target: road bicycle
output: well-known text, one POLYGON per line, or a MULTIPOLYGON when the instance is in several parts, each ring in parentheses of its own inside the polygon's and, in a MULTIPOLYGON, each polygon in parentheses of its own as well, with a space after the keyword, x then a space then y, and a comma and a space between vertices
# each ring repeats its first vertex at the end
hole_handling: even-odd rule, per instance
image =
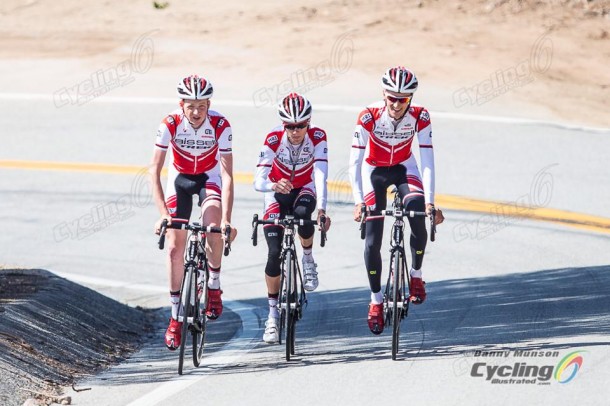
MULTIPOLYGON (((411 280, 407 265, 404 244, 404 217, 429 217, 425 212, 405 210, 396 187, 392 191, 394 195, 392 210, 381 210, 379 216, 394 217, 394 222, 391 229, 390 256, 390 262, 388 276, 383 298, 384 317, 386 326, 392 326, 392 359, 396 360, 399 345, 400 325, 402 320, 408 316, 409 304, 416 299, 410 297, 409 293, 411 280)), ((436 210, 432 209, 430 216, 430 241, 435 241, 436 230, 435 221, 436 210)), ((364 210, 360 225, 361 239, 365 239, 366 229, 366 220, 372 218, 369 212, 364 210)))
MULTIPOLYGON (((180 344, 179 353, 178 373, 182 376, 187 338, 187 332, 191 332, 192 354, 194 367, 199 367, 202 359, 207 329, 207 318, 205 314, 209 299, 208 294, 209 266, 205 248, 207 233, 225 233, 224 256, 228 255, 230 251, 230 226, 223 231, 220 227, 203 226, 197 222, 188 224, 181 227, 189 231, 185 252, 184 274, 180 292, 180 305, 178 321, 182 323, 181 332, 182 339, 180 344)), ((161 226, 159 249, 163 249, 165 241, 165 232, 168 227, 166 219, 161 226)))
MULTIPOLYGON (((295 226, 318 225, 318 221, 312 220, 295 219, 294 215, 287 215, 281 219, 258 220, 258 214, 254 214, 252 224, 253 228, 252 239, 253 245, 257 246, 257 233, 258 225, 275 225, 282 226, 284 230, 281 254, 280 293, 278 300, 278 308, 280 315, 279 338, 279 344, 282 345, 282 336, 285 331, 286 360, 290 361, 291 356, 295 354, 296 322, 302 318, 303 309, 307 303, 307 299, 303 284, 302 275, 296 253, 295 238, 295 226)), ((324 230, 325 217, 320 217, 321 237, 320 245, 324 248, 326 240, 326 234, 324 230)))

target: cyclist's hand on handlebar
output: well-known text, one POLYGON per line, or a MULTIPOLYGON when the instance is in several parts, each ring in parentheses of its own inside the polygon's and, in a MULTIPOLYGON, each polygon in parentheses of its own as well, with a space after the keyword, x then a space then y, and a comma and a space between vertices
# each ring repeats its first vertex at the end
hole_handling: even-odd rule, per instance
POLYGON ((434 204, 427 204, 426 207, 426 215, 430 215, 433 209, 435 210, 435 225, 441 224, 444 220, 444 216, 441 209, 435 208, 434 204))
POLYGON ((273 191, 274 191, 281 194, 286 194, 290 193, 293 188, 293 186, 289 179, 283 178, 280 180, 272 186, 273 191))
POLYGON ((160 219, 155 223, 155 234, 159 235, 161 230, 161 226, 164 220, 167 220, 167 225, 168 227, 171 226, 172 222, 172 220, 171 216, 167 215, 162 215, 160 219))
MULTIPOLYGON (((229 226, 231 230, 230 231, 230 241, 228 242, 233 242, 235 239, 237 235, 237 229, 229 223, 224 221, 222 222, 221 223, 221 228, 222 230, 226 230, 226 227, 229 226)), ((222 235, 223 240, 225 240, 226 239, 224 231, 222 235)))
POLYGON ((329 229, 331 225, 331 218, 324 212, 326 211, 322 209, 318 210, 318 215, 317 219, 319 226, 319 230, 322 230, 322 224, 320 219, 323 217, 325 218, 324 226, 324 230, 323 231, 327 232, 329 229))
POLYGON ((362 203, 360 204, 356 204, 354 210, 354 221, 359 222, 362 220, 362 216, 363 216, 366 210, 366 205, 362 203))

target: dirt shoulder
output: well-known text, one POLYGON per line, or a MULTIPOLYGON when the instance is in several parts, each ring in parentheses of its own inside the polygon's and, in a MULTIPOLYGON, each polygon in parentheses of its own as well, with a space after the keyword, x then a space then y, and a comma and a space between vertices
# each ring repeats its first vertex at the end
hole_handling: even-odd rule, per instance
POLYGON ((110 365, 118 363, 134 352, 148 335, 152 334, 152 313, 126 306, 108 298, 92 290, 73 283, 44 270, 34 269, 0 269, 0 404, 10 406, 23 404, 26 399, 33 398, 39 403, 69 401, 62 396, 60 387, 72 385, 77 379, 93 374, 110 365))
MULTIPOLYGON (((154 30, 155 48, 154 68, 161 74, 176 75, 187 70, 227 73, 225 79, 253 94, 252 83, 274 80, 281 69, 302 69, 315 65, 342 36, 349 36, 351 55, 334 52, 337 57, 350 57, 351 84, 344 91, 357 91, 362 78, 377 79, 388 66, 399 64, 411 67, 420 79, 423 94, 434 92, 440 102, 431 109, 479 114, 500 113, 598 126, 610 127, 610 74, 607 65, 610 55, 610 1, 550 0, 463 0, 449 3, 438 0, 401 1, 397 0, 348 0, 293 2, 274 0, 262 2, 239 1, 196 5, 180 2, 157 2, 159 9, 149 0, 120 1, 112 0, 88 4, 85 8, 78 0, 57 0, 51 4, 40 1, 5 0, 0 7, 0 60, 10 61, 8 69, 20 60, 27 60, 27 75, 49 73, 45 61, 88 61, 98 67, 113 54, 119 60, 130 53, 135 39, 154 30)), ((19 91, 27 87, 26 80, 8 80, 6 88, 19 91)), ((75 76, 76 71, 57 68, 50 80, 57 80, 62 74, 75 76)), ((13 79, 20 79, 19 72, 14 72, 13 79)))

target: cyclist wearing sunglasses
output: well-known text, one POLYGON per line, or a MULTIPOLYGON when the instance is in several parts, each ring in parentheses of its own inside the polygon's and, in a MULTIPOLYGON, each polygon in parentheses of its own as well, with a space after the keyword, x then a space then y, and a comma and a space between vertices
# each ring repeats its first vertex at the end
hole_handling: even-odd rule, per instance
MULTIPOLYGON (((350 178, 355 202, 354 219, 359 222, 366 209, 371 214, 366 219, 365 263, 371 291, 371 302, 369 306, 368 323, 370 330, 375 334, 380 334, 384 328, 383 305, 383 295, 381 291, 381 277, 382 263, 380 250, 383 236, 384 216, 375 216, 387 206, 387 187, 395 185, 407 210, 431 212, 434 208, 434 159, 430 118, 428 111, 423 107, 411 105, 411 101, 418 86, 418 80, 412 72, 404 67, 399 66, 388 69, 382 77, 383 101, 369 106, 360 113, 353 138, 350 160, 350 178), (423 181, 415 158, 412 152, 412 143, 417 134, 423 173, 423 181)), ((427 234, 424 217, 408 218, 411 230, 410 244, 412 256, 410 299, 416 304, 424 303, 426 296, 421 267, 427 240, 427 234)), ((444 219, 441 210, 436 209, 436 223, 440 224, 444 219)))
MULTIPOLYGON (((154 201, 161 215, 155 226, 155 231, 159 235, 162 221, 168 220, 169 228, 167 232, 169 285, 170 289, 171 317, 165 336, 166 346, 171 350, 179 348, 181 339, 181 323, 177 321, 179 306, 179 298, 184 266, 184 255, 187 231, 180 228, 189 222, 192 208, 192 195, 198 195, 203 224, 225 228, 230 225, 233 202, 232 145, 232 129, 226 118, 219 113, 209 109, 213 88, 210 82, 193 74, 180 81, 177 88, 180 108, 165 117, 158 130, 151 168, 154 201), (168 149, 172 151, 165 194, 162 188, 160 178, 168 149)), ((206 314, 209 319, 217 319, 221 314, 223 309, 219 279, 223 246, 221 234, 207 234, 206 248, 210 266, 209 303, 206 314)), ((231 227, 231 240, 235 238, 236 229, 231 227)))
MULTIPOLYGON (((265 206, 264 219, 282 218, 289 212, 302 219, 309 219, 317 207, 317 218, 326 217, 325 229, 330 228, 330 218, 325 214, 327 190, 327 142, 325 130, 309 125, 313 107, 306 98, 296 93, 291 93, 282 100, 278 107, 278 111, 282 124, 271 131, 266 137, 259 155, 254 184, 256 190, 265 193, 265 206)), ((264 225, 264 233, 268 246, 268 257, 265 271, 268 294, 269 314, 263 338, 266 343, 275 343, 278 339, 279 315, 277 307, 280 285, 280 257, 283 234, 282 226, 264 225)), ((318 286, 317 266, 312 255, 313 239, 315 230, 313 226, 300 226, 298 232, 303 250, 304 289, 313 292, 318 286)))

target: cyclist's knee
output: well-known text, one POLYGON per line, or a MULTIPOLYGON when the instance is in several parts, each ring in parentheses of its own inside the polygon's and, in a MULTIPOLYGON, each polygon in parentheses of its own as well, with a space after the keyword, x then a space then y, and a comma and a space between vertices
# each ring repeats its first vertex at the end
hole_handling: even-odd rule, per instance
POLYGON ((413 211, 425 211, 425 202, 424 195, 420 193, 411 193, 406 196, 403 200, 403 204, 406 210, 413 211))
POLYGON ((310 219, 312 214, 313 210, 310 209, 310 207, 299 205, 294 208, 293 212, 296 218, 303 219, 310 219))
POLYGON ((315 227, 313 225, 310 225, 306 226, 300 226, 298 230, 298 234, 301 238, 305 239, 309 239, 310 238, 314 235, 315 231, 315 227))
POLYGON ((269 257, 268 260, 267 264, 265 268, 265 274, 270 277, 276 277, 280 276, 281 270, 280 272, 281 265, 279 259, 279 255, 277 258, 273 258, 269 257))
POLYGON ((168 253, 170 260, 172 263, 179 262, 183 262, 184 260, 184 249, 183 247, 179 247, 175 244, 171 244, 166 248, 168 249, 168 253))

